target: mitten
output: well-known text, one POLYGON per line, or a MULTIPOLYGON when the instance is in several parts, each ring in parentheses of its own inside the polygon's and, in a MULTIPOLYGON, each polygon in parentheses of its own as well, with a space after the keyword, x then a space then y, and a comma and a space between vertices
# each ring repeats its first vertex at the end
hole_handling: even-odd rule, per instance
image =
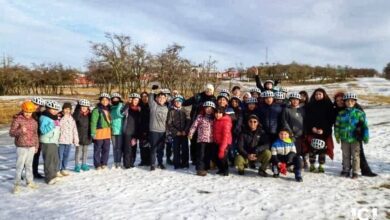
POLYGON ((281 174, 286 175, 287 174, 287 170, 286 165, 285 163, 280 163, 279 165, 279 169, 281 174))

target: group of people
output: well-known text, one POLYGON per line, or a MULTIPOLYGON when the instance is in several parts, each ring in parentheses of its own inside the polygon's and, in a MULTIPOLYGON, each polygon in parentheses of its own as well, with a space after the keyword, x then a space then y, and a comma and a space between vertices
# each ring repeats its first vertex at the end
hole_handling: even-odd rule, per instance
POLYGON ((304 168, 310 172, 323 173, 327 154, 333 160, 333 126, 335 140, 342 145, 342 176, 356 179, 360 168, 364 176, 377 176, 370 169, 364 156, 363 143, 368 143, 369 137, 365 113, 357 103, 358 97, 353 93, 336 93, 333 103, 323 88, 316 89, 310 97, 306 91, 288 93, 285 88, 277 87, 278 82, 268 80, 263 83, 256 75, 256 87, 242 94, 240 86, 234 86, 231 91, 224 89, 215 97, 213 84, 207 84, 204 91, 186 99, 175 90, 171 93, 168 89, 160 89, 157 85, 153 85, 150 92, 132 93, 124 100, 119 93, 110 94, 102 93, 96 106, 92 109, 91 103, 85 99, 79 100, 73 111, 72 103, 66 102, 61 106, 58 102, 37 97, 22 103, 21 112, 14 116, 9 133, 14 138, 17 149, 16 176, 13 192, 20 193, 23 169, 26 174, 27 188, 37 188, 33 178, 44 178, 47 184, 54 184, 63 177, 70 175, 67 165, 71 148, 75 146, 75 161, 74 172, 88 171, 91 167, 87 164, 88 148, 93 142, 93 165, 96 170, 107 169, 111 144, 113 152, 113 169, 129 169, 135 166, 137 148, 140 152, 140 166, 150 166, 150 170, 165 169, 164 152, 167 165, 173 165, 174 169, 185 169, 190 167, 190 161, 195 166, 197 175, 206 176, 214 167, 218 168, 217 174, 225 176, 229 175, 229 168, 235 166, 239 175, 245 175, 245 169, 256 169, 261 177, 272 176, 276 178, 289 172, 293 172, 298 183, 303 181, 301 172, 304 168), (44 166, 44 177, 38 171, 39 157, 42 151, 44 166), (186 106, 192 107, 188 115, 186 106), (272 175, 268 174, 267 169, 272 170, 272 175))

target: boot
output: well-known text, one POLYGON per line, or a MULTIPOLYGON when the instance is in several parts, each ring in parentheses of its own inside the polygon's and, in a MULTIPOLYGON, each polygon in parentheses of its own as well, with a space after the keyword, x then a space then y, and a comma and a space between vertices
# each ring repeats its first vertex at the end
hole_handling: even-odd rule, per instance
POLYGON ((32 189, 38 189, 38 185, 33 182, 31 182, 27 184, 27 188, 28 187, 32 189))
POLYGON ((267 172, 261 169, 259 169, 258 174, 260 176, 264 177, 268 177, 269 176, 267 172))
POLYGON ((85 171, 89 171, 90 169, 88 165, 86 164, 82 164, 81 169, 81 170, 85 171))
POLYGON ((207 171, 203 170, 199 170, 198 172, 197 170, 197 175, 200 176, 206 176, 207 175, 207 171))
POLYGON ((17 184, 15 184, 12 192, 13 194, 17 194, 20 193, 21 190, 19 185, 17 184))
POLYGON ((323 167, 321 163, 318 168, 318 173, 324 173, 325 172, 323 167))
POLYGON ((74 173, 75 172, 79 173, 81 169, 80 165, 76 165, 74 169, 74 173))
POLYGON ((311 172, 316 172, 316 168, 314 164, 311 164, 309 170, 311 172))

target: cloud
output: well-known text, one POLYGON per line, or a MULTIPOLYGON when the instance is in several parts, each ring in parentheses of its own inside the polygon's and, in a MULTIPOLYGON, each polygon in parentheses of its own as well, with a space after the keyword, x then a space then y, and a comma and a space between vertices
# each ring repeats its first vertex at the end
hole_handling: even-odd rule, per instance
POLYGON ((299 1, 264 1, 247 0, 209 1, 205 0, 191 1, 186 0, 150 1, 120 0, 108 2, 103 0, 69 1, 58 1, 38 0, 33 3, 22 1, 0 0, 0 35, 0 52, 11 55, 21 63, 59 62, 81 68, 90 54, 89 41, 104 42, 104 32, 122 33, 131 36, 134 42, 147 44, 147 49, 155 53, 161 52, 168 44, 175 42, 185 46, 183 55, 197 62, 201 62, 210 56, 218 61, 218 67, 222 69, 242 63, 246 66, 257 64, 265 61, 265 48, 268 47, 269 55, 269 62, 289 63, 293 61, 315 65, 344 65, 375 68, 380 71, 389 60, 390 42, 390 15, 387 11, 390 6, 390 2, 386 0, 369 1, 359 0, 336 1, 338 0, 324 1, 305 0, 299 1))

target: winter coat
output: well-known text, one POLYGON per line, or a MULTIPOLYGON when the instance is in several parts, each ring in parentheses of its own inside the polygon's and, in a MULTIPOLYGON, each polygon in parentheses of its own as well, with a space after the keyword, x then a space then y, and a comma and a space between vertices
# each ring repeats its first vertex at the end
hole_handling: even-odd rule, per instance
POLYGON ((116 105, 111 106, 110 111, 112 121, 111 124, 112 135, 118 135, 122 134, 122 127, 124 115, 120 112, 122 112, 123 105, 124 106, 122 102, 120 102, 116 105))
POLYGON ((130 108, 130 106, 126 104, 122 111, 122 113, 124 116, 122 130, 122 134, 130 137, 139 138, 140 132, 139 128, 141 123, 141 108, 138 106, 134 108, 130 108))
POLYGON ((232 130, 234 138, 238 138, 240 133, 242 129, 243 121, 243 112, 240 107, 233 109, 235 113, 235 116, 233 122, 233 128, 232 130))
POLYGON ((201 111, 203 103, 207 101, 209 101, 216 102, 216 98, 214 95, 210 96, 206 95, 206 93, 205 92, 201 92, 192 97, 188 99, 183 102, 182 106, 192 106, 192 108, 190 114, 191 122, 194 122, 197 116, 201 111))
POLYGON ((154 99, 154 95, 153 93, 149 93, 149 99, 148 101, 150 109, 150 115, 149 128, 151 132, 160 132, 158 133, 166 132, 166 126, 168 111, 168 107, 165 105, 159 105, 154 99))
POLYGON ((73 117, 76 123, 78 133, 79 137, 79 145, 90 145, 92 142, 91 133, 90 122, 91 114, 90 110, 87 111, 89 112, 85 114, 81 112, 80 108, 76 107, 76 108, 73 114, 73 117))
POLYGON ((213 130, 212 132, 214 122, 211 116, 203 115, 200 114, 192 124, 189 132, 189 136, 193 136, 196 130, 198 134, 197 139, 197 143, 212 143, 213 141, 213 130))
POLYGON ((238 150, 239 154, 245 158, 247 158, 248 154, 257 154, 265 150, 268 150, 270 146, 269 139, 268 135, 260 128, 259 128, 254 131, 252 131, 248 129, 243 130, 243 131, 240 135, 238 145, 238 150))
POLYGON ((38 125, 37 121, 33 118, 32 117, 28 119, 23 116, 23 114, 17 114, 19 115, 15 115, 11 124, 10 130, 9 132, 10 136, 15 138, 15 142, 16 147, 33 147, 38 148, 39 146, 38 129, 38 125), (22 128, 25 128, 26 130, 27 131, 23 132, 22 128))
POLYGON ((304 124, 305 112, 304 108, 298 108, 286 107, 282 113, 281 120, 282 127, 285 128, 289 129, 292 133, 293 134, 293 138, 296 139, 304 135, 304 124))
POLYGON ((60 133, 60 123, 58 119, 53 119, 58 117, 56 116, 49 116, 50 112, 45 111, 40 117, 39 122, 39 129, 41 134, 40 139, 40 143, 49 144, 58 144, 60 133))
POLYGON ((213 135, 214 141, 219 147, 219 152, 225 152, 228 146, 232 144, 232 121, 229 115, 224 115, 222 118, 214 120, 213 131, 213 135))
POLYGON ((150 114, 150 109, 148 104, 144 104, 142 103, 140 104, 141 108, 141 120, 140 129, 139 127, 141 137, 139 138, 147 139, 149 132, 150 114))
POLYGON ((344 110, 340 111, 336 119, 335 126, 335 136, 337 141, 341 141, 349 143, 356 143, 362 140, 367 143, 369 139, 369 132, 367 124, 366 117, 364 112, 356 108, 347 108, 344 110), (361 129, 360 137, 356 130, 361 129))
POLYGON ((79 138, 76 123, 72 116, 70 115, 65 115, 61 118, 60 123, 60 131, 59 144, 72 144, 76 146, 80 145, 79 144, 79 138))
POLYGON ((307 134, 313 134, 312 129, 314 127, 322 129, 324 131, 322 135, 324 139, 331 135, 332 133, 332 127, 334 120, 334 111, 332 102, 329 100, 322 99, 324 100, 316 101, 317 100, 309 102, 306 108, 306 118, 305 125, 307 134))
POLYGON ((260 122, 262 126, 266 133, 274 135, 278 133, 278 129, 280 129, 281 123, 281 117, 282 109, 280 105, 273 104, 271 105, 264 104, 259 110, 260 122))
POLYGON ((179 109, 171 108, 168 113, 167 126, 167 132, 168 132, 174 137, 176 136, 177 132, 180 132, 185 131, 187 134, 190 126, 190 120, 187 116, 184 110, 185 109, 179 109))
POLYGON ((282 140, 278 138, 273 144, 272 143, 271 150, 272 156, 276 156, 278 155, 285 156, 289 154, 290 152, 297 153, 296 148, 294 143, 290 138, 287 140, 282 140))
POLYGON ((112 139, 111 138, 111 118, 110 114, 109 109, 104 107, 100 104, 98 104, 96 108, 92 110, 91 123, 90 121, 91 127, 91 136, 96 140, 112 139))

